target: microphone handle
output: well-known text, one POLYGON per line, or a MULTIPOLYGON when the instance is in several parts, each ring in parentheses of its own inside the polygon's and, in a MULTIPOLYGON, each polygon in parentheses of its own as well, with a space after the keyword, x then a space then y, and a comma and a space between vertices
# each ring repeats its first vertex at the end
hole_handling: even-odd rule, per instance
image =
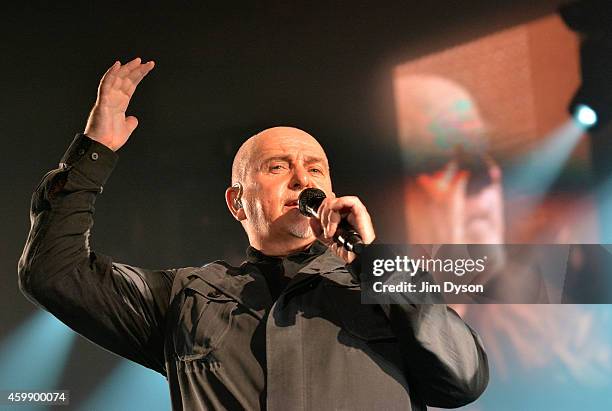
POLYGON ((360 236, 354 228, 350 224, 344 217, 339 224, 337 228, 333 238, 336 243, 342 246, 347 250, 352 252, 356 254, 360 254, 363 250, 365 246, 360 236))

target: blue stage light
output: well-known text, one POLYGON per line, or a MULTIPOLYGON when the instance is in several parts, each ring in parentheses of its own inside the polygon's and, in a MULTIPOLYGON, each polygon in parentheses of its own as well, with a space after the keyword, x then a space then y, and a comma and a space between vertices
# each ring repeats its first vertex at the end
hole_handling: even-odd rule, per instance
POLYGON ((0 385, 1 389, 30 390, 47 390, 64 388, 57 385, 64 369, 76 337, 74 332, 46 311, 37 310, 35 314, 0 342, 0 385))
POLYGON ((78 408, 82 411, 97 410, 133 410, 166 411, 171 409, 171 401, 168 383, 161 375, 129 360, 122 360, 104 382, 98 386, 95 392, 78 408))
POLYGON ((574 117, 579 124, 585 127, 591 127, 597 123, 597 114, 592 108, 588 106, 583 104, 579 104, 576 108, 574 112, 574 117))

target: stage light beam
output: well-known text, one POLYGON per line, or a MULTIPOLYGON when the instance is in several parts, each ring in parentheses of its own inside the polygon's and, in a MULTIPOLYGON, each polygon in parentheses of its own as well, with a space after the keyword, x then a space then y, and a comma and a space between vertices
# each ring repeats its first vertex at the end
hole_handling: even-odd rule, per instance
POLYGON ((62 389, 56 385, 64 369, 75 339, 76 333, 62 323, 46 311, 40 310, 26 322, 4 339, 0 346, 0 385, 1 389, 28 390, 41 390, 62 389))
POLYGON ((584 132, 584 129, 575 121, 569 120, 539 142, 538 146, 527 152, 522 156, 514 160, 513 164, 507 169, 505 181, 507 191, 509 196, 529 196, 532 200, 534 207, 546 195, 555 181, 559 176, 584 132))
POLYGON ((159 374, 129 360, 122 360, 119 364, 107 378, 86 401, 86 402, 78 408, 82 411, 97 410, 109 410, 126 411, 136 409, 155 411, 165 411, 171 409, 170 393, 167 381, 159 374), (139 404, 136 408, 134 404, 139 404))

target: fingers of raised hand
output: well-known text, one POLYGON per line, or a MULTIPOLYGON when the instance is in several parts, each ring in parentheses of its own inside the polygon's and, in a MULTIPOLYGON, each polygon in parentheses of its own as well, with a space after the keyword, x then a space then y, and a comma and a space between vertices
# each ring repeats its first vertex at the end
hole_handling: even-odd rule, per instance
POLYGON ((100 93, 108 89, 114 81, 117 72, 121 66, 120 62, 116 61, 105 73, 101 79, 98 91, 100 93))
POLYGON ((119 72, 119 73, 123 75, 130 72, 133 69, 137 67, 141 64, 141 57, 137 57, 122 66, 119 72))
POLYGON ((140 82, 153 68, 155 63, 152 61, 146 62, 135 67, 126 75, 125 79, 126 79, 124 91, 130 95, 132 95, 135 89, 140 82))
POLYGON ((154 61, 149 61, 138 66, 134 68, 127 74, 127 78, 133 83, 138 84, 143 77, 154 67, 154 61))
POLYGON ((152 60, 141 65, 141 58, 136 58, 131 61, 123 65, 116 61, 107 71, 100 82, 100 93, 102 98, 104 94, 108 94, 117 91, 127 96, 128 98, 132 96, 138 84, 148 72, 152 70, 155 64, 152 60))
POLYGON ((103 76, 102 79, 103 80, 108 77, 112 75, 121 67, 121 65, 119 61, 115 61, 113 65, 110 66, 103 76))

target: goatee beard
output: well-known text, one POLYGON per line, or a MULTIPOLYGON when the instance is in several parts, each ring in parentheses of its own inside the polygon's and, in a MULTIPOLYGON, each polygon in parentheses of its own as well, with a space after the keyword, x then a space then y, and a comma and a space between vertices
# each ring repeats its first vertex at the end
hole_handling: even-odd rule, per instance
POLYGON ((313 236, 314 234, 312 230, 308 221, 304 221, 306 222, 301 222, 297 224, 291 225, 289 228, 289 233, 293 236, 297 238, 307 238, 313 236))

